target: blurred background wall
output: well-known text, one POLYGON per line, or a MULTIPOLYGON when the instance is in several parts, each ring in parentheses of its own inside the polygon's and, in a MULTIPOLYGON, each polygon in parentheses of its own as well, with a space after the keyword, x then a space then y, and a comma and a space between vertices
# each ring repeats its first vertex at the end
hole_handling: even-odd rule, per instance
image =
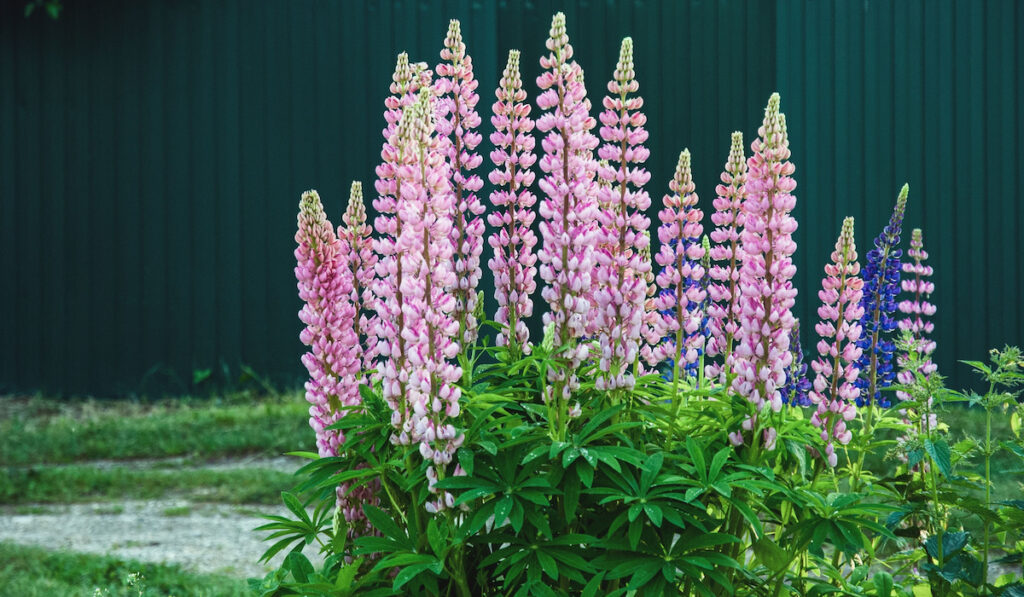
POLYGON ((652 218, 684 146, 692 151, 697 191, 707 215, 733 130, 743 130, 748 151, 771 91, 780 90, 797 171, 797 307, 810 355, 822 270, 845 215, 855 215, 861 259, 889 216, 900 185, 911 184, 903 247, 912 227, 921 227, 936 273, 938 364, 956 388, 973 382, 957 359, 984 359, 987 348, 1023 341, 1024 258, 1020 251, 1024 77, 1024 3, 1011 0, 776 0, 377 1, 67 0, 58 20, 40 13, 24 18, 25 0, 0 1, 0 392, 113 395, 184 393, 231 386, 247 370, 280 385, 299 385, 302 377, 293 256, 295 215, 301 191, 316 187, 338 225, 352 179, 362 180, 371 194, 381 142, 383 104, 397 52, 408 51, 412 60, 436 64, 449 18, 459 18, 480 85, 484 164, 479 172, 486 181, 490 104, 508 49, 523 50, 524 81, 533 99, 551 15, 562 9, 595 107, 614 68, 620 38, 632 35, 650 133, 652 218))

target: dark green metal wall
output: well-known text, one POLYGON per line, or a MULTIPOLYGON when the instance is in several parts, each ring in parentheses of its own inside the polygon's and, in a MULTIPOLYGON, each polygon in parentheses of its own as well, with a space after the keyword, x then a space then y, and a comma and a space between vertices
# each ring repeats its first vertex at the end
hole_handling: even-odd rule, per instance
POLYGON ((532 91, 552 12, 563 9, 595 106, 613 69, 620 38, 631 34, 651 132, 650 192, 657 205, 683 146, 693 151, 696 185, 707 212, 733 131, 753 138, 770 91, 781 90, 797 171, 800 315, 812 322, 821 268, 844 215, 856 215, 861 253, 880 228, 904 179, 912 184, 908 226, 921 226, 936 267, 940 367, 963 384, 953 358, 979 358, 988 346, 1021 341, 1021 262, 1015 240, 1024 214, 1017 201, 1024 120, 1020 114, 1022 5, 1011 0, 989 2, 601 1, 264 2, 179 0, 67 2, 60 19, 22 18, 20 0, 0 0, 0 357, 0 390, 102 395, 191 391, 192 370, 228 366, 234 378, 242 362, 282 383, 297 383, 302 373, 292 255, 295 213, 301 191, 317 187, 337 224, 352 178, 371 186, 381 143, 382 103, 398 51, 435 65, 449 18, 459 18, 479 77, 484 133, 495 86, 508 48, 522 49, 526 84, 532 91))

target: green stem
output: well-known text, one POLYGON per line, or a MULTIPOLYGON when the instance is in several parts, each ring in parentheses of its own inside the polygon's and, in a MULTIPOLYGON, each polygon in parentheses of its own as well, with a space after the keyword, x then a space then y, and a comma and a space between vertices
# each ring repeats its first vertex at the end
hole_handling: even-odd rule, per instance
MULTIPOLYGON (((851 487, 851 492, 857 492, 860 488, 860 480, 866 454, 868 450, 866 445, 861 445, 860 448, 856 466, 852 472, 851 487)), ((873 424, 873 414, 876 406, 873 400, 865 404, 866 411, 865 422, 861 436, 865 438, 865 442, 870 442, 872 436, 873 424)))
MULTIPOLYGON (((992 406, 990 398, 994 390, 995 383, 990 381, 990 388, 985 397, 986 419, 985 460, 985 492, 986 510, 991 511, 991 467, 990 469, 992 451, 991 444, 991 430, 992 406)), ((984 521, 983 572, 982 594, 988 594, 989 554, 991 524, 987 517, 984 521)))

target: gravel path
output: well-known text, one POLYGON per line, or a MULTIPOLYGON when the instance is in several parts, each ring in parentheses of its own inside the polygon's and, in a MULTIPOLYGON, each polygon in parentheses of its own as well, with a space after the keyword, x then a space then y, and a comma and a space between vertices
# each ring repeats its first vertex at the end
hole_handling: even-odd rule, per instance
MULTIPOLYGON (((109 554, 153 563, 176 563, 195 572, 218 573, 245 578, 262 576, 272 568, 256 563, 267 546, 261 539, 266 534, 253 532, 253 528, 265 522, 255 511, 286 515, 284 510, 272 510, 264 506, 249 509, 236 506, 191 503, 186 500, 155 500, 97 504, 65 505, 35 509, 36 513, 25 514, 26 508, 0 510, 0 541, 97 554, 109 554)), ((312 559, 316 550, 308 547, 305 552, 312 559)), ((278 564, 283 556, 279 554, 272 563, 278 564)))
MULTIPOLYGON (((290 516, 283 508, 196 503, 181 498, 146 501, 107 502, 90 504, 6 506, 0 508, 0 541, 87 553, 106 554, 153 563, 175 563, 195 572, 218 573, 245 578, 264 576, 274 566, 258 564, 258 559, 269 545, 261 540, 267 534, 254 532, 254 528, 267 522, 258 516, 262 513, 290 516)), ((186 470, 268 469, 291 473, 306 462, 296 458, 247 457, 196 462, 182 458, 124 461, 88 461, 74 464, 103 468, 186 470)), ((306 547, 306 555, 318 561, 313 547, 306 547)), ((271 563, 277 565, 284 557, 280 553, 271 563)))

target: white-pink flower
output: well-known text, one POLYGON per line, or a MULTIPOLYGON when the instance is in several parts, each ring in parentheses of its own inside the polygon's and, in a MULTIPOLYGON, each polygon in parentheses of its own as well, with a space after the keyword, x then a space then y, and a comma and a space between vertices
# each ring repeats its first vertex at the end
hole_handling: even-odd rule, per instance
POLYGON ((632 388, 635 382, 631 369, 638 357, 647 296, 647 273, 651 264, 642 260, 641 253, 644 243, 649 243, 649 237, 644 234, 651 222, 644 213, 650 207, 650 198, 643 188, 651 176, 642 166, 651 153, 643 144, 649 137, 644 127, 646 118, 641 111, 643 99, 636 95, 639 85, 635 78, 632 39, 628 37, 622 41, 618 63, 608 89, 612 96, 606 96, 603 101, 605 110, 601 115, 601 137, 606 142, 597 153, 609 165, 601 167, 598 174, 605 183, 599 187, 601 209, 598 216, 602 238, 601 248, 595 252, 597 277, 593 295, 596 311, 595 316, 600 346, 599 369, 601 373, 595 381, 597 389, 632 388))
POLYGON ((454 249, 455 285, 452 290, 456 302, 454 316, 459 323, 461 333, 460 343, 471 344, 476 341, 479 326, 474 314, 477 298, 477 286, 481 276, 480 259, 483 245, 484 223, 483 217, 484 207, 476 194, 482 187, 482 179, 472 172, 482 163, 482 157, 473 151, 483 139, 477 129, 482 121, 475 108, 480 98, 475 91, 478 85, 473 73, 472 59, 466 52, 458 20, 451 20, 441 55, 442 61, 436 68, 437 77, 435 84, 437 117, 436 126, 448 161, 450 181, 453 190, 451 239, 454 249))
POLYGON ((829 263, 825 267, 825 275, 819 297, 823 304, 817 309, 821 321, 814 327, 821 338, 817 347, 820 356, 810 364, 815 373, 813 388, 807 395, 816 408, 811 418, 811 423, 821 429, 821 440, 826 443, 825 458, 830 466, 835 467, 837 463, 833 442, 845 445, 852 439, 852 432, 845 426, 856 414, 856 399, 860 394, 855 382, 860 372, 856 362, 863 350, 856 345, 861 335, 860 319, 864 312, 861 302, 864 282, 859 276, 860 271, 854 239, 854 218, 848 217, 844 222, 829 263))
POLYGON ((525 320, 533 314, 532 294, 536 288, 536 256, 533 252, 537 239, 531 228, 535 218, 533 208, 536 198, 529 189, 536 177, 531 168, 537 160, 533 152, 535 141, 531 133, 535 125, 521 80, 519 65, 520 51, 511 50, 496 95, 491 122, 495 129, 490 138, 495 148, 491 155, 495 168, 489 175, 490 182, 496 187, 489 197, 496 210, 488 214, 488 221, 495 230, 488 240, 495 254, 487 263, 494 275, 496 299, 498 303, 496 321, 508 327, 497 335, 497 344, 526 354, 530 353, 529 332, 525 320))
POLYGON ((655 260, 661 268, 656 278, 660 293, 654 298, 654 306, 659 311, 652 333, 653 346, 644 350, 646 360, 653 366, 666 359, 673 359, 673 378, 678 380, 685 365, 695 363, 703 346, 704 335, 698 333, 703 314, 700 308, 706 294, 701 281, 705 273, 701 262, 704 252, 701 242, 703 212, 699 208, 691 171, 691 158, 688 148, 680 154, 674 177, 669 186, 672 192, 663 197, 664 206, 658 214, 661 224, 658 229, 660 248, 655 260))
POLYGON ((743 136, 741 132, 733 132, 731 150, 721 177, 721 183, 716 188, 717 196, 713 202, 715 210, 710 217, 716 228, 710 232, 710 258, 715 262, 707 273, 712 282, 708 284, 709 301, 708 306, 708 324, 710 335, 705 353, 710 357, 721 356, 721 362, 707 363, 706 374, 708 378, 719 377, 723 384, 732 368, 732 347, 739 325, 739 276, 743 258, 741 236, 744 220, 743 203, 745 196, 744 186, 747 168, 743 147, 743 136))
POLYGON ((570 346, 561 356, 559 365, 549 368, 550 387, 556 399, 567 402, 578 385, 576 370, 589 353, 588 346, 577 341, 585 336, 590 322, 594 261, 593 248, 597 239, 593 152, 598 139, 590 132, 597 123, 587 114, 586 93, 579 64, 572 60, 573 50, 567 39, 564 13, 556 13, 546 45, 550 53, 539 61, 544 71, 536 81, 543 91, 537 99, 538 107, 544 112, 537 121, 537 129, 545 134, 542 143, 544 154, 539 163, 544 175, 538 183, 544 195, 540 205, 542 247, 538 254, 541 278, 546 282, 541 294, 550 307, 544 318, 545 326, 553 323, 555 346, 570 346))
POLYGON ((353 181, 351 185, 349 200, 346 212, 343 217, 344 225, 338 227, 338 237, 344 245, 353 282, 352 299, 356 309, 355 332, 358 339, 366 338, 367 346, 357 343, 363 370, 359 377, 361 382, 369 380, 364 379, 365 372, 373 368, 376 355, 376 308, 373 290, 375 283, 374 269, 377 262, 377 256, 373 249, 370 226, 366 223, 367 219, 361 182, 353 181))
POLYGON ((753 155, 747 161, 748 172, 745 184, 744 229, 741 235, 743 258, 739 279, 740 294, 740 324, 736 333, 734 349, 734 371, 737 375, 731 389, 748 399, 758 411, 768 405, 777 413, 783 404, 780 390, 785 382, 785 372, 793 357, 789 348, 791 328, 795 325, 792 310, 797 292, 791 283, 797 269, 791 260, 797 246, 791 236, 798 226, 791 214, 796 201, 792 193, 797 184, 792 177, 795 168, 789 160, 790 153, 784 115, 779 112, 779 96, 776 92, 770 99, 758 137, 752 144, 753 155))

